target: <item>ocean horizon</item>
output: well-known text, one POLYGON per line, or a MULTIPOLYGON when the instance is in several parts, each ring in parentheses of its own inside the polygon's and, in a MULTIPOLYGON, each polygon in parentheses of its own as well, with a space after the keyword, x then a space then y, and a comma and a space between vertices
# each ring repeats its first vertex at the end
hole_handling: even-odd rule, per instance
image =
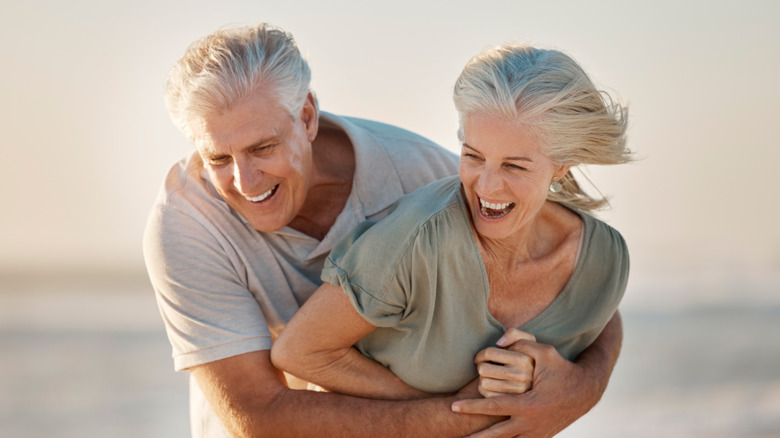
MULTIPOLYGON (((149 281, 139 273, 119 273, 95 276, 0 276, 0 436, 12 438, 69 437, 189 437, 187 373, 174 373, 170 349, 149 281)), ((589 413, 561 433, 560 437, 750 437, 759 438, 780 437, 780 336, 780 301, 772 273, 769 278, 757 279, 747 286, 721 284, 720 288, 741 287, 740 294, 733 297, 722 290, 708 293, 690 289, 714 286, 689 280, 662 287, 649 282, 631 284, 622 310, 625 344, 608 388, 600 403, 589 413), (654 294, 629 298, 633 294, 654 294)))

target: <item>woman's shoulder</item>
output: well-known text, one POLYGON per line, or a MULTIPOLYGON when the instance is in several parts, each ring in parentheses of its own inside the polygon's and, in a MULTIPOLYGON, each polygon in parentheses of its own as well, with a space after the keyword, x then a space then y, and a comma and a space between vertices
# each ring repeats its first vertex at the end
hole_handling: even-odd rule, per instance
POLYGON ((591 213, 566 204, 553 202, 561 210, 566 212, 570 217, 574 217, 578 227, 582 227, 586 239, 606 240, 610 242, 615 243, 620 247, 625 247, 625 241, 619 231, 604 221, 598 218, 591 213))
POLYGON ((580 212, 581 216, 585 224, 586 229, 595 243, 600 243, 600 247, 608 248, 613 251, 624 252, 627 254, 627 246, 625 240, 619 231, 604 221, 586 212, 580 212))
POLYGON ((616 269, 621 272, 627 272, 629 260, 628 246, 620 232, 609 224, 590 213, 562 203, 554 203, 558 209, 558 218, 555 224, 559 233, 577 235, 579 243, 577 270, 600 270, 604 268, 616 269))
POLYGON ((581 251, 581 264, 580 269, 597 278, 603 277, 604 281, 612 282, 625 285, 629 270, 629 254, 628 247, 624 238, 620 232, 609 224, 587 212, 571 209, 582 218, 584 224, 581 251))

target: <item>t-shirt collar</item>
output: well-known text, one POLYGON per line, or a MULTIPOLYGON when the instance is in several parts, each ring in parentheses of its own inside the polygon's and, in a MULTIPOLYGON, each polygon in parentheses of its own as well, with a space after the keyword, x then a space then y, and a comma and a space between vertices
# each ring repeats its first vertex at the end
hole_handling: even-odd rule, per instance
POLYGON ((352 119, 338 116, 325 112, 320 112, 320 124, 339 128, 347 134, 353 146, 355 153, 356 166, 353 184, 353 190, 357 195, 363 209, 364 217, 372 215, 389 207, 404 194, 403 187, 396 171, 395 166, 380 143, 369 131, 356 125, 352 119))
MULTIPOLYGON (((393 163, 380 143, 370 132, 354 123, 352 119, 339 116, 321 111, 319 120, 320 126, 336 127, 346 133, 352 144, 355 154, 356 168, 351 192, 346 205, 325 237, 312 248, 309 258, 316 257, 331 250, 333 246, 358 224, 367 218, 389 207, 404 194, 402 185, 393 163)), ((286 226, 275 233, 291 237, 308 240, 312 238, 286 226)))

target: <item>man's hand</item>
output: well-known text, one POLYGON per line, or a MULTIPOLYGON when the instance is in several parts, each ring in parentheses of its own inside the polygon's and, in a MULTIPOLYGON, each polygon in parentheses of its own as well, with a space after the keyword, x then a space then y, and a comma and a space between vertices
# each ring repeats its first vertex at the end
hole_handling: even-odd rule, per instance
POLYGON ((462 413, 509 417, 509 419, 469 436, 471 438, 504 437, 552 437, 591 409, 597 403, 604 391, 619 353, 622 336, 621 316, 617 312, 597 340, 581 354, 576 363, 572 363, 561 356, 553 347, 527 340, 520 340, 511 346, 511 350, 526 354, 535 361, 532 389, 524 394, 514 395, 504 395, 483 399, 460 400, 452 404, 453 411, 462 413))
MULTIPOLYGON (((521 431, 520 436, 547 437, 554 436, 583 414, 580 404, 571 404, 572 399, 582 400, 588 398, 595 389, 583 391, 582 385, 589 385, 587 374, 576 365, 561 357, 553 347, 528 341, 521 341, 513 347, 533 358, 536 364, 533 381, 533 390, 523 394, 512 396, 502 395, 486 399, 457 401, 453 407, 456 412, 478 414, 511 416, 508 420, 470 436, 475 438, 494 437, 514 437, 521 431)), ((586 404, 596 404, 594 400, 586 404)))

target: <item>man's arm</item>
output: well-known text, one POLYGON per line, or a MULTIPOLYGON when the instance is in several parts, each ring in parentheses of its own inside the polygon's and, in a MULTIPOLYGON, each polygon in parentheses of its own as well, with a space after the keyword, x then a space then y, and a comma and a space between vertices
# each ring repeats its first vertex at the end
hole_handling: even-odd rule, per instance
POLYGON ((560 356, 553 347, 523 340, 514 344, 510 349, 530 355, 536 361, 532 389, 524 394, 513 396, 499 396, 488 399, 475 399, 458 401, 453 404, 453 410, 460 413, 506 416, 511 418, 469 437, 474 438, 523 436, 528 437, 551 437, 564 429, 591 409, 599 401, 605 390, 620 352, 623 334, 620 313, 616 313, 593 344, 583 351, 574 363, 560 356))
POLYGON ((265 350, 240 355, 193 367, 191 371, 209 402, 228 430, 234 437, 298 437, 305 436, 376 437, 458 437, 483 428, 497 420, 479 415, 459 415, 452 412, 449 405, 458 397, 437 397, 417 400, 393 401, 362 399, 340 394, 288 389, 282 373, 271 364, 269 351, 265 350))

